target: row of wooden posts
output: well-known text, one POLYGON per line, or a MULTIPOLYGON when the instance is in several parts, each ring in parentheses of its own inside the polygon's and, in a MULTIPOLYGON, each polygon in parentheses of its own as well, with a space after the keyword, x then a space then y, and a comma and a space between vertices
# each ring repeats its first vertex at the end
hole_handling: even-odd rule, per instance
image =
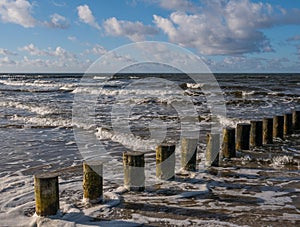
MULTIPOLYGON (((265 118, 262 120, 256 120, 249 123, 239 123, 236 128, 226 127, 223 130, 223 140, 221 148, 219 143, 220 139, 220 134, 207 134, 206 166, 218 166, 220 160, 224 158, 231 158, 236 156, 236 150, 248 150, 252 147, 257 147, 273 143, 273 138, 279 138, 283 139, 287 136, 291 134, 296 130, 300 130, 300 111, 293 111, 293 113, 287 113, 281 116, 275 116, 272 118, 265 118)), ((58 176, 50 173, 39 174, 34 176, 34 181, 36 208, 36 213, 41 216, 55 215, 59 209, 59 199, 58 176)), ((140 152, 123 152, 124 179, 124 186, 129 190, 136 190, 140 191, 144 190, 145 180, 144 168, 145 164, 144 153, 140 152)), ((103 191, 103 167, 102 163, 96 162, 83 162, 83 184, 84 200, 91 203, 96 203, 102 201, 103 191)), ((156 178, 164 180, 170 180, 174 178, 175 174, 175 145, 164 144, 156 147, 156 178)), ((196 171, 197 155, 197 143, 198 139, 193 139, 183 138, 181 142, 182 151, 181 152, 181 164, 184 170, 192 171, 196 171)))

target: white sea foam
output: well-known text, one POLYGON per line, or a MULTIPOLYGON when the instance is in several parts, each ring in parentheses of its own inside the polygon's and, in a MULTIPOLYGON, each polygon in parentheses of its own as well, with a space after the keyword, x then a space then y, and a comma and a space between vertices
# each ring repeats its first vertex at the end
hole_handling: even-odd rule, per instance
POLYGON ((0 101, 0 107, 7 107, 20 109, 27 110, 31 112, 36 113, 40 115, 45 115, 54 113, 58 111, 59 110, 53 109, 55 108, 51 109, 45 106, 37 106, 37 103, 35 103, 35 106, 26 104, 20 102, 12 101, 0 101))
POLYGON ((217 227, 240 227, 240 225, 235 225, 235 224, 223 221, 213 220, 201 220, 197 219, 181 220, 176 220, 169 218, 159 218, 151 217, 139 214, 133 214, 132 217, 132 221, 138 223, 142 224, 155 223, 165 223, 166 225, 175 226, 198 226, 217 227))
MULTIPOLYGON (((176 170, 177 174, 175 181, 155 181, 155 186, 146 186, 146 191, 137 193, 127 192, 122 188, 123 180, 123 168, 121 154, 124 147, 110 141, 126 145, 134 149, 155 149, 155 141, 148 140, 116 131, 98 128, 96 134, 109 148, 107 155, 109 162, 105 163, 104 182, 104 190, 107 198, 106 203, 90 208, 82 206, 82 177, 71 177, 66 180, 59 179, 61 212, 56 217, 44 218, 30 216, 34 208, 33 185, 32 176, 24 176, 17 172, 10 172, 18 168, 23 170, 38 169, 48 170, 52 165, 63 166, 73 153, 69 154, 55 142, 60 141, 63 146, 75 146, 73 135, 68 135, 69 140, 64 140, 59 128, 49 130, 39 129, 37 134, 29 134, 33 131, 25 126, 66 127, 76 126, 88 129, 96 129, 96 125, 77 124, 57 115, 45 117, 49 114, 56 113, 57 109, 52 109, 37 102, 32 107, 29 103, 18 101, 10 101, 6 102, 2 100, 0 106, 26 110, 39 115, 34 117, 14 115, 10 120, 21 122, 25 129, 11 132, 16 133, 16 137, 10 138, 10 134, 2 139, 1 156, 5 157, 2 165, 6 169, 0 173, 0 225, 15 226, 22 224, 26 226, 49 226, 137 226, 148 223, 158 223, 181 226, 185 225, 204 226, 236 226, 230 221, 247 223, 248 219, 260 221, 265 220, 264 225, 280 223, 295 224, 300 221, 299 211, 297 207, 297 198, 299 178, 299 172, 295 166, 299 153, 299 145, 294 146, 292 141, 298 141, 298 136, 294 134, 291 139, 283 141, 274 141, 284 144, 284 148, 277 148, 290 154, 274 157, 271 161, 272 168, 251 162, 251 165, 257 165, 255 169, 243 168, 243 164, 249 164, 254 158, 249 155, 249 159, 233 159, 228 163, 241 161, 239 167, 224 168, 216 167, 205 169, 203 165, 205 158, 205 144, 201 144, 197 157, 202 159, 195 172, 184 172, 177 169, 180 164, 180 146, 176 147, 176 170), (62 149, 54 158, 46 155, 47 148, 43 148, 37 144, 48 139, 54 141, 42 145, 62 149), (120 206, 114 210, 112 207, 124 202, 140 205, 144 210, 124 209, 128 204, 120 206), (123 220, 103 221, 95 221, 94 218, 111 219, 117 213, 123 220), (27 131, 30 136, 25 141, 21 135, 27 131), (216 220, 223 214, 225 221, 216 220), (205 220, 201 220, 198 214, 204 215, 205 220), (164 218, 164 211, 171 217, 164 218), (57 133, 57 137, 53 134, 49 134, 49 131, 57 133), (43 133, 43 140, 37 137, 43 133), (205 216, 205 212, 215 217, 205 216), (158 209, 153 211, 153 206, 158 209), (122 186, 117 190, 113 189, 122 186), (36 164, 41 166, 32 166, 36 164)), ((118 98, 118 102, 138 104, 158 103, 169 104, 181 98, 182 94, 172 89, 164 90, 156 88, 150 89, 130 89, 120 87, 127 84, 119 82, 108 82, 106 87, 99 92, 104 96, 118 98)), ((235 107, 230 110, 235 117, 231 118, 220 116, 219 119, 223 126, 230 126, 235 127, 238 122, 248 122, 237 118, 245 117, 244 113, 250 113, 251 117, 267 115, 280 112, 289 105, 296 105, 295 98, 291 99, 281 96, 277 99, 276 93, 269 92, 269 96, 275 94, 274 98, 268 103, 264 96, 261 100, 266 102, 258 108, 250 104, 230 107, 235 107)), ((8 86, 20 88, 44 90, 61 89, 70 90, 77 88, 73 93, 79 92, 85 88, 87 93, 93 92, 98 93, 97 84, 93 87, 77 87, 75 83, 71 85, 67 83, 54 83, 50 81, 37 80, 35 81, 10 81, 8 86)), ((155 179, 155 152, 145 154, 147 161, 146 165, 152 170, 151 177, 146 171, 146 178, 155 179)), ((191 84, 189 94, 193 95, 201 85, 191 84)), ((134 115, 125 120, 132 121, 140 121, 142 115, 134 115)), ((248 91, 243 93, 245 100, 257 94, 248 91)), ((6 135, 10 131, 4 128, 1 135, 6 135)), ((108 105, 112 101, 108 98, 102 103, 108 105)), ((96 144, 85 144, 87 150, 96 144)), ((265 151, 272 153, 272 147, 266 147, 265 151)), ((70 163, 74 166, 82 161, 78 160, 70 163)), ((199 112, 208 121, 208 114, 199 112)), ((36 94, 36 98, 49 93, 36 94)), ((59 104, 60 108, 64 109, 65 105, 59 104)), ((143 116, 151 118, 146 112, 143 116)), ((3 91, 1 97, 7 94, 3 91)), ((90 130, 94 136, 95 130, 90 130)), ((291 88, 294 95, 296 90, 291 88)), ((158 126, 154 123, 152 127, 158 126)), ((257 156, 259 152, 254 151, 257 156)))
POLYGON ((248 120, 239 119, 235 118, 229 118, 225 116, 219 115, 216 117, 218 118, 218 122, 220 122, 220 123, 223 127, 230 126, 228 127, 233 127, 235 128, 238 123, 250 123, 250 121, 248 120))
POLYGON ((39 116, 33 117, 27 117, 15 115, 10 118, 11 120, 21 122, 25 127, 30 125, 42 127, 72 127, 72 121, 69 119, 60 118, 42 117, 37 117, 39 116))
POLYGON ((285 165, 292 164, 294 163, 294 159, 293 156, 283 155, 281 156, 277 156, 272 159, 272 165, 275 166, 280 166, 285 165))
MULTIPOLYGON (((240 178, 215 176, 203 171, 192 173, 184 182, 178 181, 164 181, 160 183, 160 189, 150 188, 144 193, 127 194, 125 188, 110 189, 111 185, 108 181, 114 177, 112 167, 105 172, 105 188, 104 197, 106 198, 104 204, 99 204, 89 208, 87 207, 74 206, 74 202, 80 202, 82 194, 82 186, 81 177, 75 177, 63 180, 59 177, 59 186, 61 195, 60 202, 60 211, 56 216, 50 217, 26 216, 24 212, 34 208, 33 193, 33 180, 32 176, 24 176, 15 174, 11 174, 1 178, 0 192, 1 190, 0 205, 1 211, 0 213, 1 223, 10 226, 18 226, 20 222, 25 226, 33 226, 37 224, 39 226, 92 226, 96 225, 103 226, 137 226, 141 224, 161 223, 176 226, 192 225, 197 226, 238 226, 229 222, 211 219, 207 220, 202 220, 191 216, 183 220, 177 218, 175 213, 173 218, 162 218, 160 212, 156 211, 151 216, 151 210, 143 213, 137 210, 121 220, 103 221, 95 221, 94 218, 99 217, 107 218, 111 217, 111 209, 122 202, 120 194, 122 194, 123 200, 132 203, 139 203, 147 205, 158 206, 167 206, 171 209, 189 209, 202 211, 203 209, 213 214, 216 210, 224 210, 225 213, 230 213, 232 217, 241 215, 250 211, 254 208, 258 211, 269 213, 264 217, 271 221, 282 220, 294 222, 300 221, 300 216, 295 213, 285 213, 281 216, 271 216, 270 210, 278 211, 287 208, 296 212, 296 208, 291 205, 292 201, 289 188, 285 189, 278 185, 281 189, 270 188, 263 186, 262 191, 252 190, 249 187, 255 187, 261 183, 259 176, 261 169, 242 169, 228 168, 227 170, 240 175, 240 178), (246 199, 259 200, 258 206, 248 206, 236 205, 232 206, 230 202, 204 198, 203 197, 210 193, 214 193, 215 197, 232 196, 246 199), (227 186, 232 178, 232 186, 243 183, 245 187, 229 189, 227 186), (166 190, 174 190, 174 195, 165 195, 160 192, 166 190), (194 205, 191 208, 188 202, 190 202, 194 205), (257 177, 250 180, 247 177, 257 177), (202 184, 204 178, 207 183, 202 184), (72 193, 72 197, 68 196, 72 193)), ((277 183, 277 178, 268 180, 277 183)), ((131 209, 126 212, 133 212, 131 209)))
POLYGON ((96 133, 95 133, 98 138, 103 140, 104 139, 109 139, 113 141, 121 144, 133 150, 138 151, 155 150, 156 145, 161 141, 158 140, 149 140, 151 139, 143 140, 142 138, 138 138, 135 136, 130 134, 130 135, 113 131, 109 131, 105 129, 101 128, 98 128, 96 133))
POLYGON ((193 89, 197 89, 202 88, 204 84, 198 83, 194 84, 196 83, 188 83, 185 85, 189 88, 193 89))
POLYGON ((8 86, 19 87, 23 89, 28 89, 33 90, 31 89, 36 89, 41 90, 39 89, 46 90, 60 90, 58 89, 65 90, 73 90, 78 85, 75 83, 58 83, 54 81, 39 80, 31 81, 23 81, 17 80, 19 81, 9 80, 0 80, 0 84, 1 83, 8 86))
POLYGON ((256 93, 254 92, 256 91, 242 91, 242 95, 244 98, 248 96, 250 96, 256 93))

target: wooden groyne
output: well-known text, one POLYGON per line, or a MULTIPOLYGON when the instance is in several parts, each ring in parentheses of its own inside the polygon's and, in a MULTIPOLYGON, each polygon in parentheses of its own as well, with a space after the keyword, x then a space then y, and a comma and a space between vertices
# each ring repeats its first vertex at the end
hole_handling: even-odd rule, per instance
MULTIPOLYGON (((208 168, 221 166, 227 160, 237 157, 237 152, 252 152, 251 148, 255 149, 261 147, 270 147, 272 144, 285 139, 290 135, 300 131, 300 111, 295 110, 291 113, 286 113, 282 115, 277 115, 271 118, 264 118, 260 120, 254 120, 249 123, 239 123, 234 127, 224 127, 222 134, 208 133, 205 155, 205 166, 208 168)), ((34 175, 35 210, 37 215, 44 216, 55 215, 60 208, 59 203, 59 182, 57 173, 43 173, 34 175)), ((83 161, 83 200, 90 204, 101 203, 103 200, 103 163, 96 161, 83 161)), ((127 190, 134 191, 143 191, 145 188, 145 158, 144 153, 135 151, 128 151, 123 153, 124 186, 127 190)), ((175 144, 161 144, 156 147, 156 178, 160 180, 173 180, 175 177, 175 144)), ((197 171, 197 149, 198 139, 192 138, 183 138, 180 142, 181 146, 181 166, 184 171, 197 171)))

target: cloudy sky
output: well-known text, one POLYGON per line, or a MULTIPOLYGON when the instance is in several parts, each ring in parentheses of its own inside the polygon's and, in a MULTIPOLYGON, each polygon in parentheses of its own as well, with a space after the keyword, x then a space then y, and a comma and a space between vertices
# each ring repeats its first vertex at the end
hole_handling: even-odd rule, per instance
POLYGON ((202 58, 213 72, 300 72, 300 1, 296 0, 185 0, 145 0, 83 1, 51 0, 47 1, 27 0, 0 0, 0 72, 84 72, 91 63, 109 51, 122 45, 140 41, 161 41, 173 43, 188 49, 202 58))

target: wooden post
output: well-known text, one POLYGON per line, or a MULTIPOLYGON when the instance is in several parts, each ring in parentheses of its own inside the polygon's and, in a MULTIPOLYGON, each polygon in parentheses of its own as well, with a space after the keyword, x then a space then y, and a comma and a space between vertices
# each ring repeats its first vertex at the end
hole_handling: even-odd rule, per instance
POLYGON ((292 134, 293 130, 292 115, 292 113, 288 113, 284 114, 284 136, 286 136, 292 134))
POLYGON ((222 152, 222 158, 229 158, 236 157, 235 132, 235 128, 229 127, 225 127, 223 130, 223 135, 222 152))
POLYGON ((275 138, 279 138, 283 139, 283 131, 284 121, 284 117, 282 116, 274 116, 273 119, 273 137, 275 138))
POLYGON ((124 176, 124 185, 128 190, 139 191, 143 191, 145 187, 145 173, 144 168, 145 164, 144 157, 144 153, 140 152, 124 152, 123 155, 124 176))
POLYGON ((207 143, 206 154, 206 158, 205 165, 208 166, 219 166, 219 160, 220 142, 220 135, 218 134, 213 134, 209 133, 208 135, 207 133, 207 143))
POLYGON ((273 118, 264 118, 263 121, 263 144, 272 144, 273 142, 273 118))
POLYGON ((247 123, 239 123, 238 125, 237 123, 236 142, 236 150, 249 150, 249 145, 250 145, 249 141, 250 137, 250 131, 251 125, 247 123))
POLYGON ((90 161, 86 162, 83 162, 83 185, 84 199, 86 202, 93 203, 97 203, 102 201, 103 197, 103 165, 101 162, 97 161, 90 161))
POLYGON ((46 173, 44 174, 34 175, 34 187, 36 208, 36 214, 40 216, 44 216, 55 215, 59 209, 59 195, 58 176, 55 174, 46 173))
POLYGON ((181 145, 181 164, 182 168, 188 171, 194 171, 196 170, 197 156, 197 147, 198 139, 194 138, 182 138, 181 145))
POLYGON ((262 146, 263 134, 263 122, 261 121, 251 121, 250 139, 250 145, 253 147, 262 146))
POLYGON ((159 179, 163 180, 167 180, 174 179, 175 173, 175 145, 168 145, 164 144, 164 145, 157 146, 156 151, 156 177, 159 179))
POLYGON ((293 130, 300 130, 300 111, 298 110, 294 110, 293 113, 293 130))

